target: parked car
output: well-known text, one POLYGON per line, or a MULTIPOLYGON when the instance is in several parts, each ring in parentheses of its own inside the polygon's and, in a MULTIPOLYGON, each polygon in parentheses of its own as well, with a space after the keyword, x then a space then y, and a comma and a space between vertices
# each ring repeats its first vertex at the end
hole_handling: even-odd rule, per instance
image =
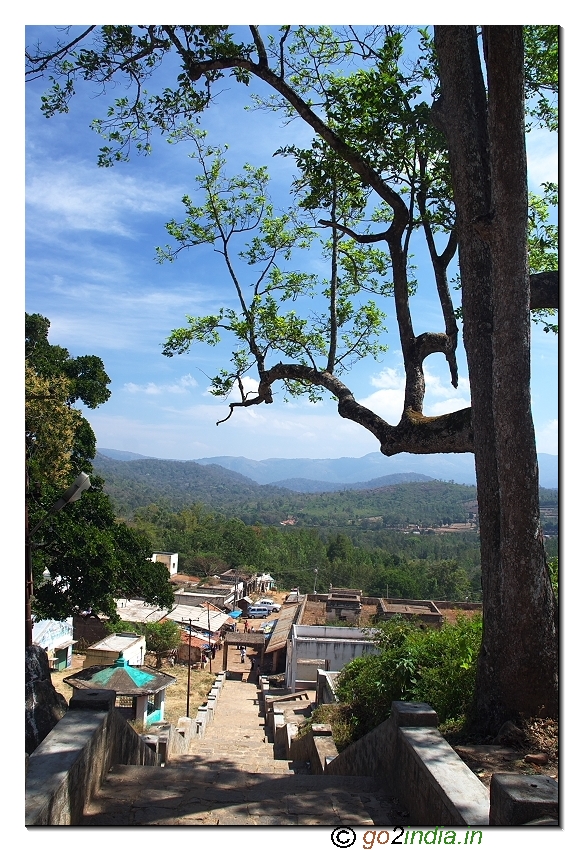
POLYGON ((260 605, 249 606, 247 613, 247 618, 256 619, 260 619, 268 617, 272 613, 272 609, 270 606, 260 605))
POLYGON ((270 608, 271 611, 278 612, 281 610, 281 607, 282 606, 270 599, 265 598, 261 599, 254 603, 254 606, 259 606, 266 607, 270 608))

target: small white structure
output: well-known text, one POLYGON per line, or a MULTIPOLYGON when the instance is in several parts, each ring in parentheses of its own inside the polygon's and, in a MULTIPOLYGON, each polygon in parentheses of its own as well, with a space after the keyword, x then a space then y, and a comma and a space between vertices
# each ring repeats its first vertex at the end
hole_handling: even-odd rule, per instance
POLYGON ((258 593, 266 593, 274 589, 276 585, 275 579, 269 574, 264 574, 257 577, 256 582, 256 588, 258 593))
POLYGON ((154 552, 151 558, 152 562, 160 562, 165 564, 169 571, 170 576, 176 575, 178 571, 178 553, 164 552, 154 552))
POLYGON ((146 641, 145 636, 127 632, 119 632, 109 636, 87 648, 83 668, 84 669, 94 666, 108 666, 114 664, 119 658, 123 659, 130 665, 136 667, 143 665, 146 652, 146 641))
POLYGON ((286 687, 292 691, 316 689, 317 669, 335 671, 339 671, 352 660, 365 655, 378 654, 379 651, 366 632, 360 629, 345 627, 293 625, 287 647, 285 681, 286 687))
POLYGON ((46 650, 49 661, 49 665, 52 669, 61 671, 71 666, 72 658, 72 647, 76 642, 73 638, 73 622, 71 617, 63 621, 47 620, 41 620, 33 622, 33 629, 32 633, 33 643, 46 650))

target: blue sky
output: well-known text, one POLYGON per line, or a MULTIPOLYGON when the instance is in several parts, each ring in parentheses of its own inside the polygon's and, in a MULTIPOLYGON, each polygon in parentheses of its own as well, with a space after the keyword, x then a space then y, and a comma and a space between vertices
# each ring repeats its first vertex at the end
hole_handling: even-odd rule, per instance
MULTIPOLYGON (((373 436, 355 424, 339 419, 333 400, 314 405, 300 399, 286 404, 280 392, 274 405, 237 410, 227 424, 215 425, 228 411, 225 402, 208 395, 209 377, 226 364, 227 347, 209 349, 199 344, 186 355, 167 359, 160 352, 169 331, 184 324, 185 314, 204 315, 233 300, 224 269, 210 251, 196 249, 183 253, 173 265, 154 262, 155 246, 166 244, 165 222, 182 214, 181 195, 193 191, 193 169, 185 143, 173 146, 155 137, 153 155, 103 170, 95 165, 100 138, 88 128, 92 118, 102 115, 111 96, 95 97, 95 91, 81 86, 68 114, 46 120, 39 111, 39 97, 47 85, 41 81, 26 86, 26 311, 42 313, 51 320, 50 342, 66 346, 72 354, 98 354, 111 378, 111 399, 97 411, 85 411, 100 445, 163 458, 192 459, 220 455, 243 455, 251 458, 359 456, 379 448, 373 436)), ((229 171, 236 173, 245 162, 270 166, 275 204, 286 205, 293 169, 292 160, 271 156, 281 144, 308 144, 312 132, 298 120, 285 127, 277 116, 246 111, 249 91, 226 79, 216 104, 203 115, 201 123, 213 144, 228 144, 229 171)), ((367 361, 359 364, 345 380, 358 399, 395 424, 401 413, 403 373, 392 308, 387 304, 389 350, 381 362, 367 361)), ((534 325, 532 344, 532 397, 538 451, 556 454, 558 435, 558 341, 534 325)), ((469 405, 467 370, 460 350, 460 386, 456 392, 450 385, 441 358, 434 356, 427 361, 426 414, 434 415, 469 405)), ((411 305, 416 332, 442 329, 424 254, 415 256, 420 287, 411 305)), ((542 180, 557 179, 557 140, 541 132, 529 137, 530 183, 534 190, 542 180)), ((305 269, 314 270, 322 266, 317 254, 302 259, 305 269)), ((42 35, 43 28, 33 28, 29 36, 42 35)))

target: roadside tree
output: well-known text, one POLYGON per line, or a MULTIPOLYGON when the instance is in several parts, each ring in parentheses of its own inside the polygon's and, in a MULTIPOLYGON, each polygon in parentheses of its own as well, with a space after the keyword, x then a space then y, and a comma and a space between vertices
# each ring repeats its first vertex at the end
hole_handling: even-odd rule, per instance
POLYGON ((179 626, 171 620, 165 620, 159 622, 146 624, 145 628, 146 646, 146 651, 156 654, 156 664, 157 668, 161 668, 164 657, 168 657, 168 655, 180 645, 181 639, 181 631, 179 626))
POLYGON ((95 454, 95 436, 87 420, 71 405, 80 400, 92 409, 107 400, 109 379, 99 358, 94 356, 71 358, 67 349, 48 343, 49 320, 36 314, 26 316, 26 504, 28 527, 34 528, 60 496, 65 485, 80 472, 91 474, 91 488, 80 499, 46 521, 33 542, 33 590, 32 611, 35 617, 60 620, 88 610, 116 618, 116 597, 141 597, 164 608, 173 606, 173 594, 166 566, 149 560, 153 548, 147 536, 117 521, 110 499, 103 491, 103 480, 92 474, 91 461, 95 454))

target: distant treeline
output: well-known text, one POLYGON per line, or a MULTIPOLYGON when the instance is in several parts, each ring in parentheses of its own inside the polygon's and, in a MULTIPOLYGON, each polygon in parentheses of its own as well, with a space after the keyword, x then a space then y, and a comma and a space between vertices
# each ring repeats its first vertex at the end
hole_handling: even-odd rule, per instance
MULTIPOLYGON (((476 533, 407 535, 397 531, 352 529, 348 534, 338 529, 316 529, 247 525, 241 519, 212 514, 200 503, 175 513, 168 506, 152 505, 138 510, 132 523, 149 536, 154 550, 179 552, 179 572, 199 577, 217 574, 229 568, 239 569, 243 572, 270 572, 283 590, 298 586, 302 591, 327 590, 329 585, 359 587, 368 595, 480 601, 481 595, 479 539, 476 533)), ((556 550, 556 540, 547 542, 556 550)))
MULTIPOLYGON (((374 490, 300 493, 254 482, 220 466, 158 460, 117 461, 98 455, 94 467, 102 477, 120 518, 148 534, 153 550, 178 551, 180 572, 200 577, 217 574, 231 567, 245 571, 271 572, 282 589, 298 586, 304 591, 328 589, 329 585, 359 587, 366 595, 481 600, 479 536, 477 530, 442 534, 428 530, 476 519, 476 493, 473 487, 435 480, 396 484, 374 490)), ((542 523, 556 524, 557 491, 541 489, 541 503, 548 515, 542 523)), ((557 539, 546 540, 549 556, 557 555, 557 539)))
MULTIPOLYGON (((120 517, 131 519, 136 510, 151 504, 163 504, 173 511, 179 511, 196 503, 202 503, 211 511, 236 516, 248 525, 276 525, 292 519, 297 527, 332 528, 401 528, 409 525, 436 526, 464 522, 473 515, 472 503, 476 496, 474 487, 434 480, 399 484, 372 490, 328 492, 316 494, 299 493, 268 485, 259 485, 245 477, 219 466, 156 459, 125 462, 117 461, 98 455, 94 464, 95 470, 104 477, 106 491, 112 498, 120 517)), ((547 505, 557 504, 557 491, 541 491, 547 505)))

